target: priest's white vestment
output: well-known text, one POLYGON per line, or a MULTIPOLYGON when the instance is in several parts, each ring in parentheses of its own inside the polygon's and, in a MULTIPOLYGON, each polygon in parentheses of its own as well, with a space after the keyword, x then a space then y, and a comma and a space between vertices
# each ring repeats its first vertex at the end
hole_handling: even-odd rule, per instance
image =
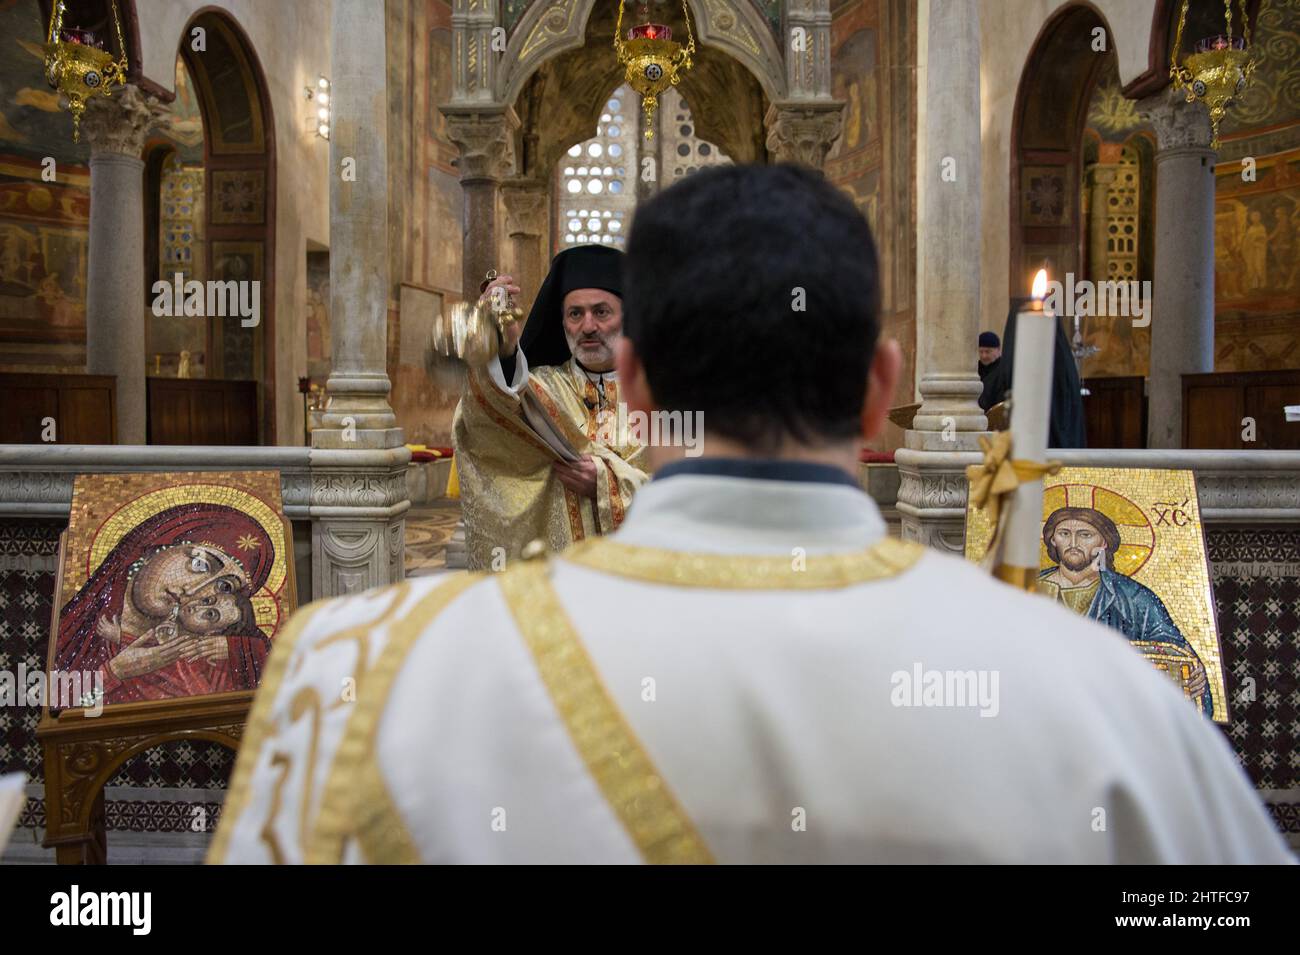
POLYGON ((689 472, 654 480, 639 492, 619 532, 495 574, 425 578, 300 610, 278 642, 253 709, 211 859, 232 862, 1032 862, 1279 863, 1293 860, 1220 732, 1118 634, 1034 595, 1019 594, 957 558, 889 538, 874 503, 853 485, 755 465, 745 477, 689 472))

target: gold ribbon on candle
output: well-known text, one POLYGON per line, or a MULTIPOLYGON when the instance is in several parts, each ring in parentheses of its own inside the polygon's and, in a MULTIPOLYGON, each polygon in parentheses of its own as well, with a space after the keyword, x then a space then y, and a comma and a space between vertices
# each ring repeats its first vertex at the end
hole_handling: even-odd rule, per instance
POLYGON ((992 440, 981 436, 979 441, 985 457, 981 464, 968 466, 966 472, 970 485, 970 501, 977 508, 987 512, 992 527, 992 531, 985 557, 986 565, 997 553, 1006 511, 1002 508, 1003 498, 1022 484, 1040 479, 1049 474, 1056 474, 1062 466, 1060 461, 1036 462, 1010 458, 1012 447, 1011 431, 996 433, 992 440))

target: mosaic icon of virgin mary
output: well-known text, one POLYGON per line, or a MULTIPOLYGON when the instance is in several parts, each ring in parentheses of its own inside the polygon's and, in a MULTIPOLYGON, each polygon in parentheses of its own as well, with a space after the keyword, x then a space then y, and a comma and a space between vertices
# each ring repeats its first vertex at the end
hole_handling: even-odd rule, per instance
POLYGON ((102 671, 104 680, 104 703, 109 704, 205 695, 257 688, 271 645, 270 630, 260 627, 253 600, 262 591, 277 560, 277 543, 260 521, 234 507, 207 501, 170 506, 140 521, 119 539, 60 612, 54 666, 63 671, 102 671))

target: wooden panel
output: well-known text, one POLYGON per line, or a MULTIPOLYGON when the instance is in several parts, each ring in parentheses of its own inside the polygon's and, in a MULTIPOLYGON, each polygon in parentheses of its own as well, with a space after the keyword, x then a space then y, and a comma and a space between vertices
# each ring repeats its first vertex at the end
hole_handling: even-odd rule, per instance
POLYGON ((44 420, 53 418, 55 444, 111 444, 115 442, 115 381, 114 376, 0 373, 0 406, 5 409, 0 418, 0 443, 43 443, 44 420))
POLYGON ((1284 405, 1300 405, 1300 370, 1198 374, 1183 376, 1183 428, 1184 446, 1188 448, 1262 450, 1300 449, 1300 423, 1287 424, 1285 420, 1284 405), (1243 432, 1249 433, 1247 419, 1254 419, 1254 441, 1243 440, 1243 432))
POLYGON ((60 391, 59 417, 60 427, 66 429, 69 443, 85 444, 106 442, 97 440, 95 436, 104 436, 110 441, 114 432, 112 401, 106 401, 103 388, 73 386, 60 391))
POLYGON ((1254 387, 1248 387, 1246 393, 1246 413, 1255 419, 1257 427, 1257 447, 1277 450, 1288 449, 1300 449, 1300 422, 1286 423, 1284 406, 1291 405, 1300 405, 1300 374, 1296 375, 1297 380, 1293 384, 1273 383, 1263 383, 1254 387))
POLYGON ((149 443, 154 444, 208 446, 244 446, 257 444, 257 383, 252 381, 150 378, 148 382, 149 400, 149 443))
POLYGON ((1140 376, 1131 377, 1086 379, 1083 384, 1092 393, 1083 399, 1088 448, 1146 448, 1147 399, 1144 394, 1144 378, 1140 376))

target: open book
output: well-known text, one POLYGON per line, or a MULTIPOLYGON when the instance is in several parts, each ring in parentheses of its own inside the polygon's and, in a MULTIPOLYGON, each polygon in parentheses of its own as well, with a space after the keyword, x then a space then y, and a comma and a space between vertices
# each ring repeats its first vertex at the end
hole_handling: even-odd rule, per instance
POLYGON ((573 462, 578 461, 580 456, 574 447, 560 431, 539 400, 529 387, 523 387, 519 395, 525 421, 538 436, 552 451, 558 459, 573 462))

